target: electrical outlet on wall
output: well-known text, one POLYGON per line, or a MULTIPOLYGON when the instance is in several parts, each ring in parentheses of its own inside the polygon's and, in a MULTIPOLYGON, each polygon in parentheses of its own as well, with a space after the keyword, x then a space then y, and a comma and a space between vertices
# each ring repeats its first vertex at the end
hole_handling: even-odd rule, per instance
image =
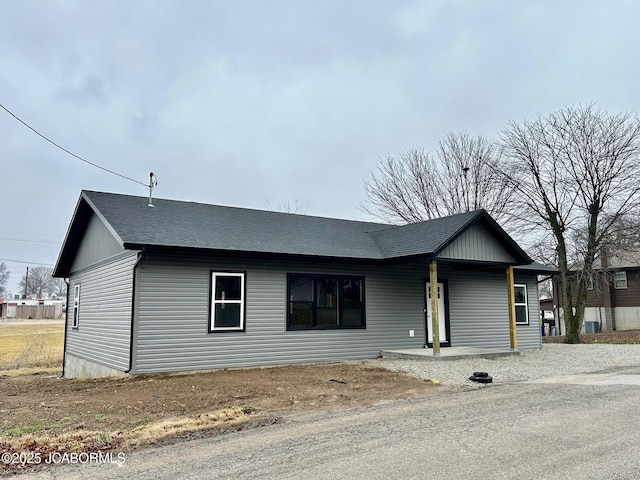
POLYGON ((415 331, 413 330, 409 330, 409 337, 414 337, 415 333, 415 331))

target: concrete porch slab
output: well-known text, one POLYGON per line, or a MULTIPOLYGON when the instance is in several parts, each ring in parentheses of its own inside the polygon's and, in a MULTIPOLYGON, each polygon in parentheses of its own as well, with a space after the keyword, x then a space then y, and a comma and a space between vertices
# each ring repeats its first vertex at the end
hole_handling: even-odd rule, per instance
POLYGON ((493 358, 516 355, 520 355, 520 351, 508 349, 493 349, 474 347, 442 347, 439 356, 434 356, 433 349, 429 348, 417 349, 410 349, 388 350, 380 351, 383 358, 406 359, 428 361, 444 361, 475 358, 493 358))

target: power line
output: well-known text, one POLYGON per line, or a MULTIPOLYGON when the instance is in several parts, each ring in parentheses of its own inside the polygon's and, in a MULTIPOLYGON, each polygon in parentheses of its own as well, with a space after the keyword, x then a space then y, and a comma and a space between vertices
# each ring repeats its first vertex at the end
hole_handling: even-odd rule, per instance
POLYGON ((39 239, 32 239, 14 238, 0 237, 0 241, 9 241, 22 242, 43 243, 57 244, 61 242, 51 240, 39 239))
POLYGON ((142 182, 136 180, 106 168, 85 159, 80 156, 73 153, 50 139, 41 133, 21 119, 7 108, 0 102, 0 107, 13 117, 15 119, 22 124, 39 136, 56 147, 70 155, 90 165, 112 174, 131 181, 146 187, 148 186, 142 182))
POLYGON ((49 266, 53 267, 55 265, 51 264, 43 263, 26 261, 16 260, 6 259, 0 258, 0 261, 17 263, 28 264, 45 266, 49 266))

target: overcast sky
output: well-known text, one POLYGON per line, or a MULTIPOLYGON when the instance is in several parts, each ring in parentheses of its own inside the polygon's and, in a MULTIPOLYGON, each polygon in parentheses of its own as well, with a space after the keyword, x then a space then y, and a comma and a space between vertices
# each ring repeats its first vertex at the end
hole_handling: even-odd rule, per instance
MULTIPOLYGON (((565 106, 591 102, 608 112, 638 111, 640 76, 638 56, 640 3, 633 1, 529 1, 487 0, 453 1, 272 1, 60 1, 0 0, 0 103, 54 141, 86 159, 147 184, 150 170, 158 175, 157 197, 256 208, 298 201, 308 214, 355 219, 371 219, 357 208, 364 202, 363 183, 380 157, 419 145, 430 151, 448 131, 496 136, 508 121, 544 115, 565 106)), ((8 289, 17 294, 18 280, 29 262, 54 265, 81 189, 87 189, 146 196, 145 187, 96 169, 51 146, 7 114, 0 110, 1 178, 3 219, 0 235, 0 255, 12 274, 8 289)))

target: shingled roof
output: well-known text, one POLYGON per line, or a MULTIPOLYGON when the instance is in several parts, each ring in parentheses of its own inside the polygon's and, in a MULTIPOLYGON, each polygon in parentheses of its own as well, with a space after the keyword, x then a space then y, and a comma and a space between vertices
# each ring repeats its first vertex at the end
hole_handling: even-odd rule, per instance
POLYGON ((382 260, 420 255, 433 256, 448 245, 473 223, 482 222, 505 248, 522 264, 530 263, 531 259, 526 254, 483 209, 413 224, 400 226, 378 223, 346 220, 162 199, 153 199, 153 208, 148 206, 148 199, 143 197, 91 191, 82 191, 55 269, 56 275, 66 276, 91 214, 97 215, 124 249, 140 249, 146 247, 184 248, 214 251, 228 251, 358 259, 382 260))

